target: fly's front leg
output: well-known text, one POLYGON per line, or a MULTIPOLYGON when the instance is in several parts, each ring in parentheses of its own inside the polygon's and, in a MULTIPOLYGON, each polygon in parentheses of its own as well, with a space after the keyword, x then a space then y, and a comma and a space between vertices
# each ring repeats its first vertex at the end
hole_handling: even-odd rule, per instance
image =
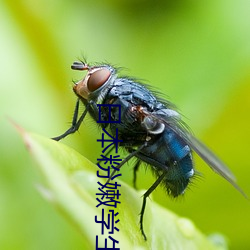
POLYGON ((147 240, 146 234, 145 234, 143 226, 143 219, 146 206, 146 200, 149 195, 153 192, 162 181, 165 176, 167 172, 166 171, 162 173, 149 189, 144 193, 143 197, 143 201, 141 210, 140 215, 140 229, 145 241, 147 240))
POLYGON ((79 98, 76 103, 71 127, 64 133, 62 135, 52 138, 54 140, 58 141, 62 139, 70 134, 75 133, 79 128, 81 124, 89 109, 89 103, 86 107, 86 108, 80 117, 78 121, 77 118, 78 120, 79 104, 80 103, 79 98))

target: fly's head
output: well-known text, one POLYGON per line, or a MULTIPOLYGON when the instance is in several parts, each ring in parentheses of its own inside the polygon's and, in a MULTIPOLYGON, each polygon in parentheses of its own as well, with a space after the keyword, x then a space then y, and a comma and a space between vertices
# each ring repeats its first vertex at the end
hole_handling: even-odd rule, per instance
POLYGON ((86 70, 87 72, 86 76, 83 79, 76 83, 73 89, 76 95, 86 100, 93 99, 93 98, 98 99, 99 97, 104 95, 105 91, 104 92, 105 87, 109 85, 113 82, 116 75, 115 69, 109 65, 91 66, 85 63, 81 62, 74 62, 71 67, 72 69, 77 70, 86 70))

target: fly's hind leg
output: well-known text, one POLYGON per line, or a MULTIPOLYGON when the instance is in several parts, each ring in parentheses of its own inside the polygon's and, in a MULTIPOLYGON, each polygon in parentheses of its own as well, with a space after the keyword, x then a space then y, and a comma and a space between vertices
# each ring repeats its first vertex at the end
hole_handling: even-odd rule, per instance
POLYGON ((140 229, 145 241, 147 240, 146 234, 145 234, 143 226, 143 219, 146 206, 146 200, 148 197, 157 187, 162 181, 164 178, 166 174, 166 172, 163 172, 153 184, 148 190, 144 193, 143 198, 142 206, 140 214, 140 229))

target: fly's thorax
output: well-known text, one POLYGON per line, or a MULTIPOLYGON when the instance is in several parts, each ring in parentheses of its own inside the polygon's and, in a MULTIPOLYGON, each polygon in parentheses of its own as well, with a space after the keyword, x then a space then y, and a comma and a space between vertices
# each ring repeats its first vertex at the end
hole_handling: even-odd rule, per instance
POLYGON ((164 131, 165 127, 165 125, 161 122, 160 122, 153 117, 151 116, 146 116, 142 122, 143 123, 141 123, 144 128, 151 134, 160 134, 164 131))
POLYGON ((158 110, 154 112, 146 112, 148 111, 140 112, 144 114, 144 116, 141 123, 143 128, 145 129, 151 134, 162 134, 165 128, 165 124, 163 123, 170 121, 174 119, 175 120, 180 119, 180 117, 179 113, 173 110, 164 108, 165 109, 158 110))
MULTIPOLYGON (((102 100, 105 96, 108 90, 108 88, 115 80, 117 76, 114 68, 108 65, 90 67, 86 65, 85 64, 83 68, 82 66, 82 70, 88 70, 87 74, 86 75, 83 79, 76 83, 73 89, 76 95, 80 97, 81 99, 90 100, 95 100, 97 103, 102 101, 102 100)), ((78 69, 80 68, 75 68, 78 69)))

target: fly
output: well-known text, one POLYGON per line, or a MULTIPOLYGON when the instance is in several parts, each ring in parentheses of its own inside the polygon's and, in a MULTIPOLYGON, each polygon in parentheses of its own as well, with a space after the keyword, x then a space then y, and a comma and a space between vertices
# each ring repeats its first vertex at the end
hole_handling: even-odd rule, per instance
MULTIPOLYGON (((74 70, 80 70, 87 71, 86 76, 74 85, 73 90, 78 98, 76 104, 71 127, 63 134, 53 139, 57 141, 78 130, 87 113, 91 115, 93 119, 97 121, 99 112, 98 108, 98 104, 111 104, 120 105, 121 109, 121 115, 114 111, 109 114, 109 110, 103 110, 103 118, 106 123, 100 123, 100 127, 108 129, 113 137, 116 133, 116 129, 118 129, 118 139, 121 140, 120 146, 125 148, 129 154, 118 166, 119 169, 134 156, 137 160, 134 169, 134 187, 136 180, 136 173, 138 169, 143 162, 149 165, 157 177, 156 181, 152 185, 144 194, 140 216, 140 229, 145 240, 146 236, 143 227, 143 218, 146 206, 147 197, 152 193, 159 184, 163 184, 168 194, 173 197, 176 197, 183 194, 195 173, 194 164, 192 157, 192 151, 194 151, 216 172, 229 182, 240 192, 246 197, 244 193, 236 183, 236 179, 232 173, 222 161, 202 143, 198 140, 190 133, 181 119, 180 114, 175 110, 175 106, 168 101, 159 98, 145 85, 127 77, 118 77, 116 69, 110 65, 106 64, 91 66, 83 62, 74 62, 71 68, 74 70), (85 110, 78 118, 80 101, 85 105, 85 110), (108 118, 114 121, 121 120, 121 123, 108 123, 108 118)), ((111 175, 112 177, 115 173, 115 169, 111 175)))

